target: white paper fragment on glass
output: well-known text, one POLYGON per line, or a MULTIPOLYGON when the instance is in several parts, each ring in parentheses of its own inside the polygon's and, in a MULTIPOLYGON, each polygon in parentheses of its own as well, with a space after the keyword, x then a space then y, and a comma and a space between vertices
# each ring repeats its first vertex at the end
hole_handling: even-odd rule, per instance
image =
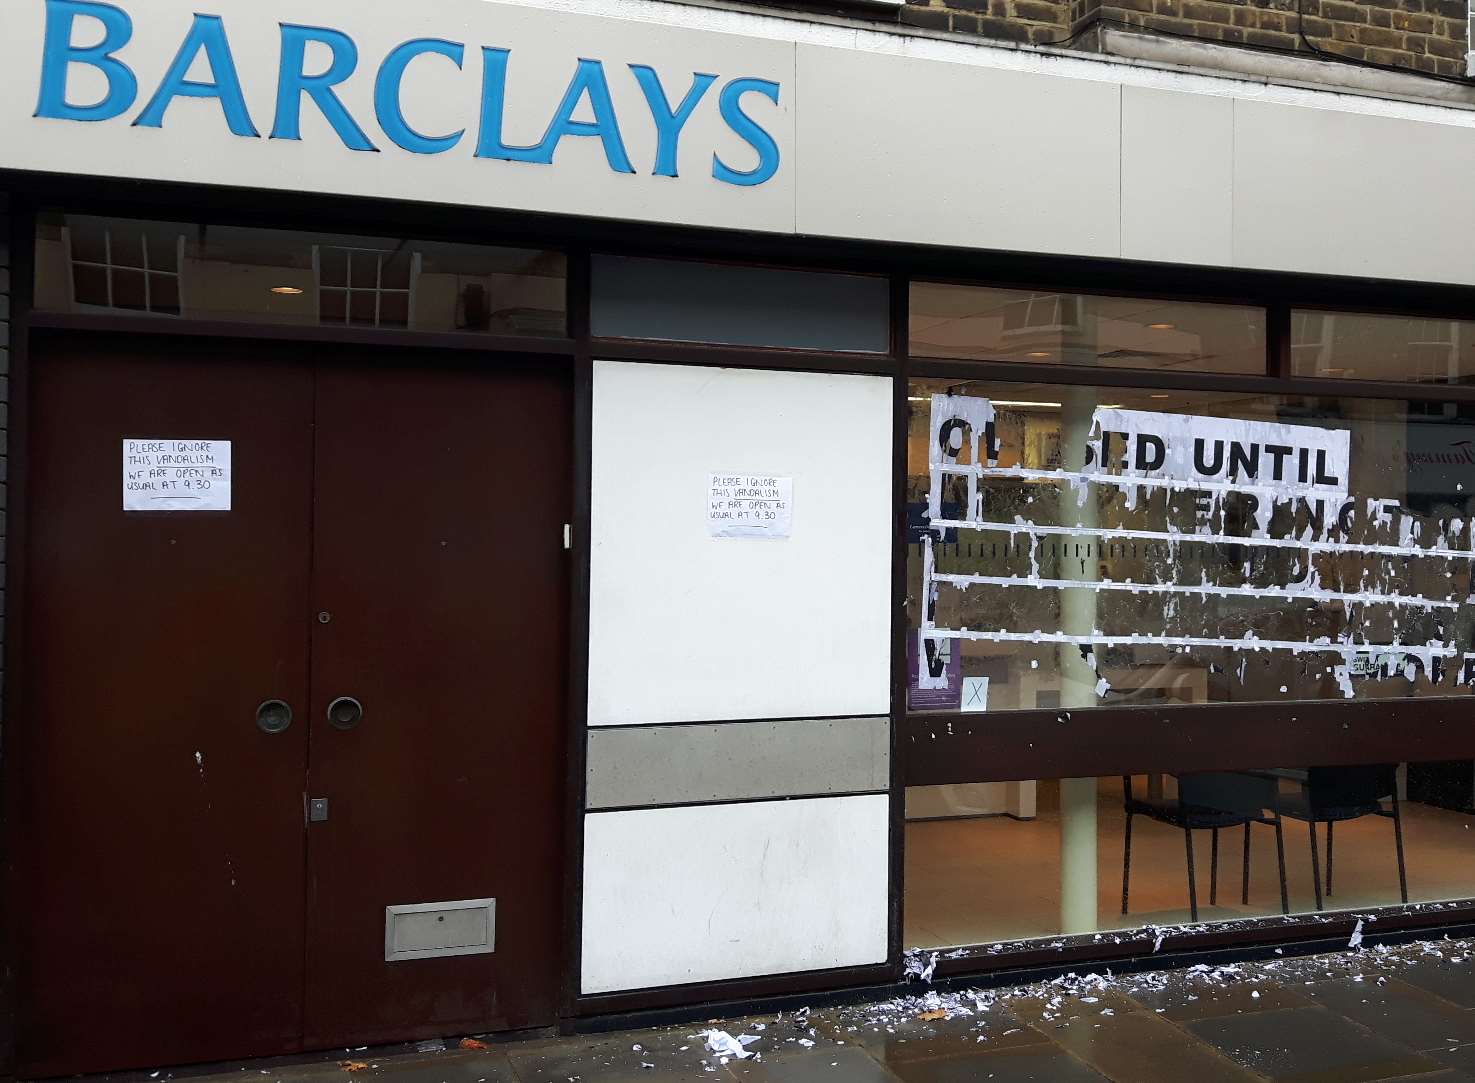
POLYGON ((942 518, 941 498, 944 474, 961 463, 969 468, 963 472, 967 478, 967 500, 964 518, 972 518, 977 507, 979 469, 993 464, 997 456, 994 407, 987 398, 933 394, 931 402, 929 429, 929 474, 928 519, 942 518))
POLYGON ((1348 948, 1354 950, 1361 947, 1363 940, 1363 922, 1360 918, 1356 920, 1355 926, 1348 943, 1348 948))
POLYGON ((965 712, 980 712, 987 711, 989 682, 989 677, 963 677, 962 684, 961 710, 965 712))
POLYGON ((789 538, 792 525, 792 478, 765 474, 713 473, 709 477, 707 523, 709 536, 723 538, 789 538))
POLYGON ((231 440, 128 438, 122 442, 123 490, 123 511, 231 511, 232 485, 231 440))

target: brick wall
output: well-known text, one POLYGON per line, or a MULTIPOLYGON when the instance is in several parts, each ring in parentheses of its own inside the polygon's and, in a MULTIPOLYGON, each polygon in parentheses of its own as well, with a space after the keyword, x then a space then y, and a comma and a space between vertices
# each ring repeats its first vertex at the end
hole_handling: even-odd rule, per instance
POLYGON ((1076 8, 1080 9, 1080 18, 1088 18, 1100 0, 907 0, 908 5, 901 13, 901 21, 912 25, 979 35, 996 39, 1020 42, 1047 43, 1063 41, 1070 36, 1076 8))
MULTIPOLYGON (((1093 22, 1153 30, 1207 40, 1309 54, 1298 33, 1296 0, 910 0, 901 17, 905 23, 1017 42, 1062 43, 1093 22)), ((1300 0, 1302 29, 1314 50, 1410 71, 1462 77, 1465 71, 1466 29, 1465 0, 1300 0)))

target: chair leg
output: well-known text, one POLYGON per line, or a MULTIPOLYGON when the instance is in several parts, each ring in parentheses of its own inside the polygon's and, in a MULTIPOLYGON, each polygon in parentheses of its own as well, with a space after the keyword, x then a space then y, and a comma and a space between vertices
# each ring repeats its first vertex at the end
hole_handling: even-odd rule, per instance
POLYGON ((1274 820, 1282 910, 1283 915, 1288 915, 1289 911, 1288 900, 1288 892, 1284 846, 1283 825, 1280 815, 1277 810, 1274 820))
POLYGON ((1408 901, 1405 861, 1401 827, 1401 814, 1399 802, 1395 792, 1392 800, 1393 816, 1398 863, 1400 884, 1401 900, 1405 905, 1408 901))
POLYGON ((1192 832, 1190 828, 1184 828, 1186 850, 1190 907, 1191 920, 1196 923, 1198 919, 1198 911, 1196 891, 1196 876, 1192 832))
POLYGON ((1333 847, 1334 837, 1333 833, 1334 825, 1333 821, 1328 821, 1327 826, 1326 882, 1325 893, 1326 897, 1331 898, 1333 891, 1333 847))
POLYGON ((1317 837, 1314 819, 1308 819, 1308 823, 1314 887, 1315 891, 1315 907, 1318 912, 1323 910, 1323 902, 1321 880, 1321 871, 1318 850, 1317 837))
POLYGON ((1124 839, 1124 852, 1121 911, 1124 916, 1128 913, 1129 885, 1133 815, 1129 811, 1126 815, 1126 821, 1124 839))
POLYGON ((1243 860, 1242 865, 1242 905, 1249 905, 1250 863, 1251 824, 1247 821, 1244 826, 1243 860))
POLYGON ((1211 905, 1217 905, 1217 877, 1219 846, 1219 829, 1216 827, 1211 830, 1211 870, 1210 901, 1211 905))

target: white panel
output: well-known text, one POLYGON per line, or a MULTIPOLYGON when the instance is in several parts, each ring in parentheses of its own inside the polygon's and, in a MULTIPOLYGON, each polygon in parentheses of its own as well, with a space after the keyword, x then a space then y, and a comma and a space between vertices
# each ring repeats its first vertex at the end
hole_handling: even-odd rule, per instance
MULTIPOLYGON (((539 10, 483 0, 438 0, 433 4, 368 4, 354 0, 216 0, 207 10, 222 17, 257 138, 231 134, 216 99, 175 98, 159 127, 134 126, 188 32, 194 8, 184 3, 148 0, 125 5, 133 23, 132 40, 116 54, 138 77, 138 100, 121 116, 93 122, 36 117, 46 4, 8 3, 0 43, 0 167, 348 194, 766 230, 792 229, 792 44, 539 10), (549 165, 475 158, 482 103, 482 47, 509 49, 505 142, 524 146, 540 142, 582 57, 602 61, 634 174, 611 171, 598 137, 566 137, 549 165), (336 91, 378 152, 348 150, 313 104, 303 102, 301 140, 268 138, 273 126, 281 48, 279 22, 329 28, 347 33, 358 48, 358 67, 336 91), (404 112, 410 126, 432 137, 467 130, 457 147, 439 154, 412 153, 391 143, 375 121, 375 75, 391 49, 416 37, 446 39, 466 46, 461 70, 445 56, 423 55, 410 62, 404 81, 404 112), (743 108, 775 137, 784 161, 776 176, 759 186, 738 186, 713 179, 714 152, 735 169, 752 169, 758 155, 720 119, 721 87, 738 77, 758 77, 780 83, 779 106, 753 93, 742 98, 743 108), (653 66, 672 108, 681 102, 697 71, 719 75, 679 137, 678 177, 654 176, 655 124, 630 64, 653 66)), ((78 64, 72 69, 70 101, 81 106, 102 100, 107 86, 96 67, 78 64)), ((102 39, 102 27, 92 18, 79 18, 73 39, 84 46, 102 39)), ((327 70, 327 46, 309 46, 305 68, 310 75, 327 70)), ((198 59, 191 78, 209 80, 208 64, 198 59)), ((574 119, 592 118, 587 99, 574 119)))
POLYGON ((594 371, 589 716, 591 725, 874 714, 888 712, 893 387, 889 377, 762 371, 596 361, 594 371), (760 472, 792 478, 792 532, 789 538, 717 538, 708 534, 706 499, 710 473, 760 472))
POLYGON ((1475 263, 1469 241, 1475 230, 1475 134, 1466 127, 1238 100, 1235 104, 1234 257, 1238 266, 1475 284, 1475 263))
POLYGON ((887 951, 889 797, 875 795, 591 814, 585 817, 585 863, 581 987, 585 994, 884 962, 887 951))
POLYGON ((1118 255, 1120 88, 1116 84, 799 45, 796 77, 804 92, 799 121, 797 232, 995 249, 1014 249, 1102 256, 1118 255))
POLYGON ((1233 99, 1224 97, 1123 86, 1121 252, 1123 258, 1227 266, 1232 262, 1233 99))

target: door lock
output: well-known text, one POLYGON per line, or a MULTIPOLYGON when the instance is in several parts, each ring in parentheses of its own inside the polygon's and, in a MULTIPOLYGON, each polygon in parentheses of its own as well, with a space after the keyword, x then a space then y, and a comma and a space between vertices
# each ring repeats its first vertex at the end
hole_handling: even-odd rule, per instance
POLYGON ((362 705, 356 698, 344 696, 332 700, 327 709, 327 719, 334 728, 345 731, 354 729, 363 716, 364 710, 362 705))
POLYGON ((273 735, 280 734, 290 727, 293 712, 287 703, 279 699, 268 699, 260 704, 256 712, 256 724, 265 733, 273 735))
POLYGON ((324 822, 328 820, 329 810, 329 800, 325 798, 310 798, 308 802, 308 821, 311 823, 324 822))

